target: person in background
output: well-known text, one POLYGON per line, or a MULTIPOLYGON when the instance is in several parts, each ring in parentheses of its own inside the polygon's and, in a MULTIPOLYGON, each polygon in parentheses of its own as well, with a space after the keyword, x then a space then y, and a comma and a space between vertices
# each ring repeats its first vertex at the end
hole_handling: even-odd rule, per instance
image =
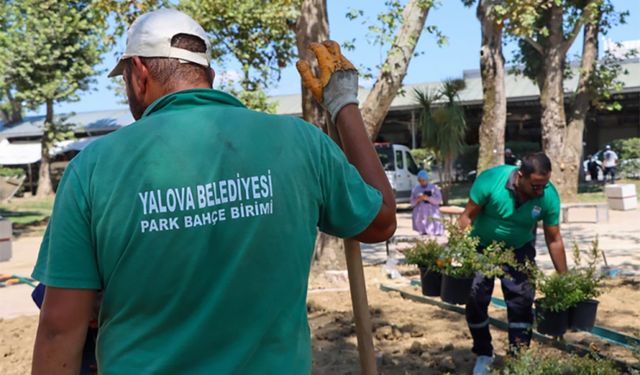
MULTIPOLYGON (((554 185, 550 182, 552 170, 549 158, 543 152, 524 156, 520 167, 503 165, 487 169, 480 174, 473 184, 467 205, 459 220, 459 224, 462 229, 472 226, 471 235, 480 238, 479 252, 494 241, 501 242, 514 249, 516 259, 519 263, 534 262, 536 254, 534 238, 534 229, 539 221, 543 222, 544 237, 553 264, 557 272, 562 273, 567 271, 565 249, 559 225, 560 205, 560 198, 554 185)), ((513 353, 521 347, 529 346, 532 334, 533 314, 532 308, 535 292, 533 283, 525 273, 508 266, 506 270, 508 277, 501 278, 501 286, 507 307, 508 325, 509 353, 513 353)), ((488 375, 494 359, 494 354, 489 326, 488 308, 492 297, 494 286, 494 278, 477 273, 473 281, 471 292, 466 305, 466 318, 473 341, 472 351, 477 355, 473 375, 488 375)))
POLYGON ((614 184, 615 182, 616 168, 618 157, 616 153, 611 149, 610 145, 606 145, 604 155, 603 153, 604 181, 605 184, 609 175, 611 176, 611 183, 614 184))
POLYGON ((506 148, 505 151, 504 160, 505 158, 505 164, 510 165, 516 165, 517 163, 517 157, 513 154, 511 149, 510 148, 506 148))
POLYGON ((444 234, 444 228, 439 208, 442 202, 442 195, 439 188, 435 185, 430 183, 428 174, 425 170, 421 170, 418 174, 418 183, 412 191, 411 198, 412 215, 413 229, 421 234, 425 235, 440 236, 444 234))
POLYGON ((590 176, 591 182, 597 182, 598 180, 598 176, 599 172, 602 168, 602 167, 601 163, 596 159, 598 158, 591 156, 593 155, 590 155, 586 158, 588 159, 587 166, 587 170, 590 176))

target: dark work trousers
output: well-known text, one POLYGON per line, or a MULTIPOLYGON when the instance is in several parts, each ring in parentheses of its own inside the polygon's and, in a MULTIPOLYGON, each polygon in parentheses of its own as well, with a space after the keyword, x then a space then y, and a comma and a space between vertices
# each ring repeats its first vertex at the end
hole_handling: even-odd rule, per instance
MULTIPOLYGON (((532 335, 533 314, 532 307, 535 291, 528 278, 524 273, 515 270, 511 267, 505 267, 505 271, 511 278, 501 278, 502 291, 507 305, 508 319, 508 332, 510 352, 523 345, 528 346, 532 335)), ((473 280, 472 290, 466 305, 466 318, 473 341, 472 351, 477 355, 492 356, 493 350, 489 325, 488 307, 490 303, 494 286, 494 278, 488 278, 478 273, 473 280)), ((528 242, 522 247, 515 250, 516 260, 522 264, 526 259, 533 261, 536 253, 532 242, 528 242)), ((478 251, 483 251, 484 247, 479 247, 478 251)))

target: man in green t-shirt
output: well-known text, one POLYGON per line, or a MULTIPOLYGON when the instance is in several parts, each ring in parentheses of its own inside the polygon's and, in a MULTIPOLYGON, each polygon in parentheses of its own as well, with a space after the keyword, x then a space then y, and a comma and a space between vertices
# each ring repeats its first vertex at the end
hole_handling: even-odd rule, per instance
MULTIPOLYGON (((520 167, 504 165, 489 169, 480 174, 471 188, 469 200, 458 224, 463 228, 473 225, 471 234, 480 238, 479 252, 494 241, 502 242, 515 249, 516 258, 519 262, 534 261, 536 253, 535 246, 535 230, 538 221, 542 220, 545 239, 555 269, 559 272, 566 272, 567 268, 564 246, 559 226, 560 199, 554 185, 550 182, 551 172, 551 162, 544 153, 536 153, 525 156, 520 167)), ((478 356, 473 374, 488 374, 489 368, 493 360, 493 350, 489 328, 488 308, 494 287, 494 279, 479 274, 473 280, 472 291, 466 306, 466 317, 473 340, 473 352, 478 356)), ((532 307, 535 291, 525 274, 508 267, 506 270, 510 277, 501 279, 501 284, 508 311, 509 328, 508 329, 510 350, 530 344, 533 319, 532 307)))
POLYGON ((311 372, 310 334, 306 314, 307 281, 317 229, 341 237, 352 237, 363 242, 381 242, 392 236, 396 226, 393 193, 369 139, 357 106, 357 72, 343 58, 335 42, 313 46, 324 76, 314 88, 337 127, 345 152, 317 128, 294 117, 276 116, 248 110, 233 96, 211 89, 210 46, 206 32, 192 18, 175 10, 165 9, 141 15, 129 28, 125 53, 110 75, 123 75, 134 123, 96 141, 70 162, 59 186, 52 216, 43 240, 33 276, 47 286, 34 351, 33 374, 77 374, 87 327, 93 315, 97 292, 101 291, 97 347, 98 373, 105 374, 302 374, 311 372), (340 60, 341 66, 325 65, 340 60))

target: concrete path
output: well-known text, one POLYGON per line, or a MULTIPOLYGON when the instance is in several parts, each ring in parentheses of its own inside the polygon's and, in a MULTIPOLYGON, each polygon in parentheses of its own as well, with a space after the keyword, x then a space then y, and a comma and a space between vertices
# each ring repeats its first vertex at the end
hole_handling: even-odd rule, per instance
MULTIPOLYGON (((38 251, 41 241, 41 237, 24 237, 13 241, 12 246, 12 258, 6 262, 0 262, 0 274, 5 274, 16 275, 26 277, 30 276, 37 258, 38 251)), ((0 318, 10 318, 25 315, 36 315, 40 312, 31 299, 32 286, 21 284, 0 288, 0 318)))

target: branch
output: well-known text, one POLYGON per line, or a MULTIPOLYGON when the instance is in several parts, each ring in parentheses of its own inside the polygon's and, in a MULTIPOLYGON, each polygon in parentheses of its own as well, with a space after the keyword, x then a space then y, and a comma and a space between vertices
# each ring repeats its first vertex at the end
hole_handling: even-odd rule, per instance
POLYGON ((524 40, 534 48, 540 55, 544 55, 544 50, 541 44, 534 40, 530 37, 528 36, 523 37, 523 41, 524 40))
POLYGON ((574 25, 572 30, 569 35, 567 39, 565 39, 562 45, 561 49, 564 55, 568 51, 573 43, 577 37, 581 28, 585 25, 588 19, 591 15, 591 13, 588 9, 588 5, 586 5, 583 12, 579 18, 574 25))

